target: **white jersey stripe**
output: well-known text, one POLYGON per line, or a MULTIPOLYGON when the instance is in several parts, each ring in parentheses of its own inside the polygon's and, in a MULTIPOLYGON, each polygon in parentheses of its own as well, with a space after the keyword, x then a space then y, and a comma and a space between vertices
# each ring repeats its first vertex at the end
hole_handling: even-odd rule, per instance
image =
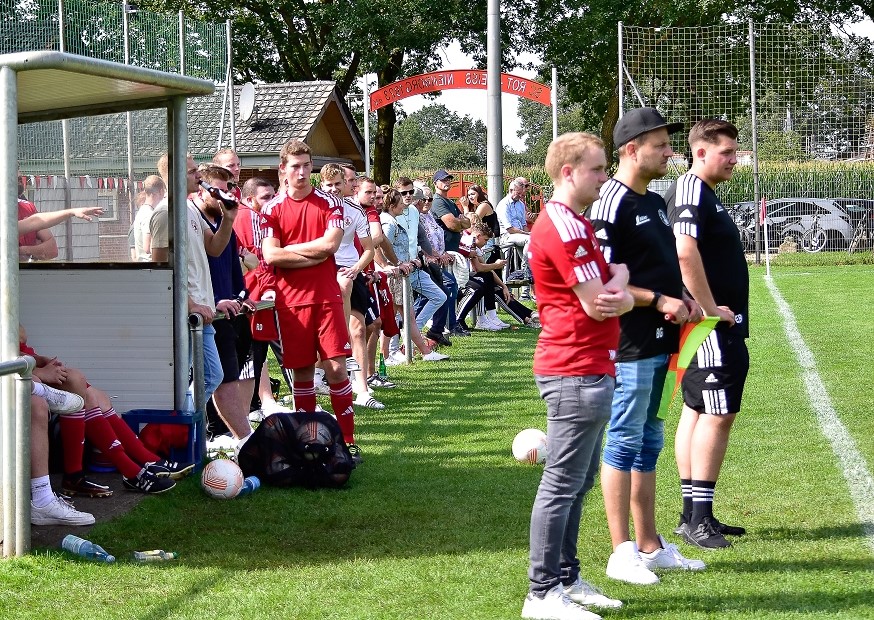
POLYGON ((697 362, 699 368, 715 368, 723 366, 721 350, 719 348, 717 335, 717 331, 712 331, 699 348, 697 352, 697 362))
POLYGON ((610 179, 602 187, 600 193, 600 198, 592 205, 591 216, 592 220, 601 220, 611 223, 615 223, 619 205, 629 189, 620 182, 610 179))
POLYGON ((561 240, 566 243, 578 239, 584 239, 587 237, 585 228, 582 223, 575 217, 562 205, 555 203, 547 203, 546 208, 546 212, 551 222, 559 234, 561 240))
POLYGON ((675 205, 678 207, 686 205, 700 205, 701 195, 701 179, 691 173, 687 173, 678 178, 675 200, 675 205))

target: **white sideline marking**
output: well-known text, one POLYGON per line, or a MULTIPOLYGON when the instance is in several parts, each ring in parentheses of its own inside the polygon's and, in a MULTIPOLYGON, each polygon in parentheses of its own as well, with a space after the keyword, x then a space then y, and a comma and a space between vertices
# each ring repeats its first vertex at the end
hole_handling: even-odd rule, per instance
POLYGON ((798 329, 796 320, 790 307, 784 299, 770 277, 765 277, 766 284, 784 319, 784 328, 788 339, 803 370, 803 380, 822 432, 831 445, 833 452, 837 456, 860 522, 863 526, 869 547, 874 553, 874 481, 863 455, 859 452, 853 439, 837 415, 827 391, 817 370, 813 354, 805 343, 798 329))

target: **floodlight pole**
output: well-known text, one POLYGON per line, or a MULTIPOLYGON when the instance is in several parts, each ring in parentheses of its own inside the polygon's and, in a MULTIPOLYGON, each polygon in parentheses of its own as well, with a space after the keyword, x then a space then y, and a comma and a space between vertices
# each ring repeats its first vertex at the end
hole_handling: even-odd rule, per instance
MULTIPOLYGON (((133 146, 132 112, 126 112, 126 127, 128 186, 127 190, 129 206, 129 210, 132 224, 134 219, 135 202, 133 146)), ((129 19, 129 14, 131 10, 126 0, 122 0, 122 5, 124 48, 124 64, 130 65, 129 19)))
POLYGON ((624 87, 623 56, 623 24, 620 20, 617 25, 618 31, 618 71, 617 75, 618 91, 618 118, 621 119, 623 115, 624 87))
POLYGON ((370 161, 370 117, 369 84, 368 75, 366 72, 363 77, 363 83, 364 137, 365 141, 364 148, 365 172, 366 176, 370 177, 371 166, 370 161))
MULTIPOLYGON (((71 177, 70 162, 70 128, 68 119, 62 119, 63 160, 65 184, 64 185, 64 210, 71 209, 70 181, 71 177)), ((66 52, 65 37, 65 16, 63 0, 58 0, 58 7, 59 35, 59 52, 66 52)), ((70 262, 73 258, 72 247, 73 243, 72 226, 72 219, 67 219, 64 225, 65 235, 65 258, 70 262)))
MULTIPOLYGON (((760 265, 761 259, 760 248, 761 211, 760 206, 760 189, 759 184, 757 118, 756 95, 756 70, 754 25, 751 18, 748 22, 748 30, 750 78, 751 112, 752 138, 753 180, 754 184, 755 224, 755 263, 760 265)), ((770 276, 770 262, 766 251, 766 275, 770 276)))
POLYGON ((553 141, 558 137, 558 76, 556 67, 552 67, 552 85, 551 94, 552 116, 552 125, 553 141))
POLYGON ((487 171, 489 188, 488 192, 494 201, 503 197, 503 147, 502 138, 501 75, 502 55, 500 38, 501 32, 500 9, 500 0, 488 0, 487 19, 487 121, 487 171))
POLYGON ((233 57, 232 51, 231 30, 231 21, 226 19, 227 64, 226 91, 228 98, 230 114, 230 133, 231 137, 230 144, 231 148, 236 152, 236 125, 234 97, 232 63, 233 57))

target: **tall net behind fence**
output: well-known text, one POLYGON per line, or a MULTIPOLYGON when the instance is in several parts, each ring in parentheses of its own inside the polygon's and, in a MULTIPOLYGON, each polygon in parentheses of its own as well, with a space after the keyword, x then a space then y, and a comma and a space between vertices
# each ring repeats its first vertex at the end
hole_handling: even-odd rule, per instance
MULTIPOLYGON (((740 129, 738 163, 732 180, 717 187, 724 204, 732 206, 740 232, 751 250, 754 245, 755 216, 760 207, 754 203, 753 150, 753 101, 755 105, 760 198, 765 198, 771 248, 776 248, 789 237, 803 251, 871 249, 874 236, 874 78, 872 44, 869 40, 837 34, 828 24, 756 24, 752 26, 755 73, 752 80, 749 24, 741 23, 710 27, 688 28, 624 28, 622 57, 625 64, 623 110, 642 105, 655 106, 671 121, 683 121, 687 128, 703 117, 719 117, 732 122, 740 129)), ((674 150, 687 156, 675 159, 671 176, 685 172, 689 148, 682 133, 674 136, 674 150)))
MULTIPOLYGON (((223 83, 227 73, 227 45, 225 25, 183 20, 181 34, 178 14, 158 14, 128 9, 126 16, 123 2, 64 1, 62 28, 57 3, 22 0, 0 0, 0 53, 62 49, 61 36, 66 52, 121 63, 125 62, 125 16, 130 65, 177 73, 223 83)), ((68 123, 68 148, 73 206, 91 206, 98 204, 105 209, 92 243, 78 246, 67 255, 65 235, 57 234, 61 256, 79 260, 127 260, 128 233, 137 206, 131 202, 146 175, 156 174, 156 161, 167 149, 167 115, 164 109, 130 112, 133 177, 128 172, 128 115, 122 114, 71 119, 68 123)), ((22 174, 26 181, 25 194, 43 211, 64 209, 64 148, 62 124, 56 121, 24 125, 19 127, 19 157, 22 174)))

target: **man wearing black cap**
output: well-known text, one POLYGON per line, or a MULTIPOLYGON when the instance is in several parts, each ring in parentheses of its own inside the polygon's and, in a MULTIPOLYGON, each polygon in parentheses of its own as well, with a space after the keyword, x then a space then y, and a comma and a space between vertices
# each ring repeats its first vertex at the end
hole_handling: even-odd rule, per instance
MULTIPOLYGON (((431 210, 432 214, 443 231, 445 243, 444 252, 458 252, 462 231, 471 227, 471 221, 463 215, 455 202, 448 198, 448 193, 451 187, 453 177, 444 168, 435 172, 433 179, 435 190, 431 210)), ((448 294, 446 302, 447 316, 446 324, 452 335, 465 336, 471 335, 463 326, 457 323, 454 309, 457 301, 458 287, 453 274, 447 268, 444 272, 444 284, 448 294)))
POLYGON ((664 199, 647 189, 650 182, 665 175, 669 158, 673 155, 669 135, 682 129, 682 123, 668 123, 654 108, 640 108, 626 112, 614 129, 614 143, 619 149, 619 166, 614 177, 602 186, 599 199, 591 207, 591 218, 605 261, 627 264, 630 274, 628 290, 634 298, 634 310, 620 317, 620 344, 616 360, 616 384, 604 450, 601 482, 613 550, 605 572, 611 578, 640 585, 655 584, 660 580, 652 569, 703 570, 704 562, 684 558, 674 545, 669 544, 658 534, 655 521, 655 466, 664 442, 664 421, 657 417, 670 354, 679 348, 679 324, 701 315, 693 300, 684 298, 680 268, 664 199), (629 515, 633 521, 636 541, 630 537, 629 515))

